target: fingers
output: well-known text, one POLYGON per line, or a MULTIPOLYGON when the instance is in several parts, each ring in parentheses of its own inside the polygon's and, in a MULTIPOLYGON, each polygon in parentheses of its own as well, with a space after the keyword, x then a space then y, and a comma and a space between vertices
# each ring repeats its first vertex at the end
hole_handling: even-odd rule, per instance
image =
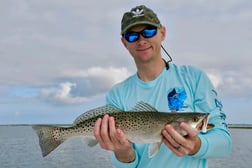
POLYGON ((185 123, 181 123, 180 126, 181 128, 187 132, 188 132, 188 136, 184 137, 175 130, 172 125, 166 125, 163 131, 162 132, 164 138, 164 142, 168 148, 170 148, 177 156, 181 156, 189 154, 193 154, 197 152, 199 150, 200 146, 200 140, 195 129, 189 125, 185 123))
POLYGON ((181 145, 177 143, 173 138, 169 132, 172 132, 172 128, 173 129, 171 125, 167 125, 163 131, 163 133, 162 131, 164 138, 165 136, 165 140, 167 140, 171 146, 176 147, 179 145, 181 145))
POLYGON ((122 140, 123 142, 124 135, 122 131, 118 129, 116 129, 115 125, 115 121, 113 117, 109 117, 109 133, 110 139, 114 146, 121 143, 122 140))
POLYGON ((101 148, 109 150, 113 150, 113 144, 110 138, 110 133, 109 120, 109 116, 107 115, 103 115, 105 116, 101 119, 100 117, 96 122, 94 128, 94 135, 99 144, 100 144, 101 148))
POLYGON ((184 148, 182 144, 185 142, 183 142, 184 137, 181 136, 171 125, 167 125, 163 131, 162 132, 162 133, 164 137, 164 142, 168 148, 169 148, 178 156, 182 156, 187 154, 189 152, 185 149, 187 148, 184 148))
POLYGON ((124 133, 119 129, 116 128, 114 118, 108 115, 103 115, 105 116, 101 119, 100 117, 96 122, 94 128, 94 135, 99 144, 100 144, 101 148, 108 150, 116 151, 117 150, 121 150, 132 147, 132 145, 128 140, 124 133))
POLYGON ((100 134, 100 130, 102 119, 100 118, 96 120, 98 121, 95 122, 94 129, 94 135, 97 141, 100 142, 102 141, 100 134))
POLYGON ((99 144, 100 144, 101 148, 105 148, 105 144, 104 144, 100 133, 101 131, 102 119, 100 118, 95 122, 94 131, 94 135, 99 144))
POLYGON ((101 129, 100 127, 101 133, 100 131, 101 137, 104 143, 109 143, 111 142, 109 134, 109 123, 108 119, 109 121, 109 116, 107 115, 105 115, 102 120, 101 125, 101 129))

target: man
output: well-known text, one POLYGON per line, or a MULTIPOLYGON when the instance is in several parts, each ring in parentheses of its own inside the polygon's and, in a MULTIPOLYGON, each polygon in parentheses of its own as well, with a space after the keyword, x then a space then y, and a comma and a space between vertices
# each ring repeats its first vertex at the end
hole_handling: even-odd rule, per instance
POLYGON ((161 146, 160 151, 152 158, 148 158, 148 144, 132 144, 127 138, 121 130, 116 128, 114 118, 107 115, 97 120, 95 126, 94 135, 102 148, 113 151, 112 162, 117 167, 164 168, 164 167, 175 168, 203 168, 207 167, 207 158, 227 156, 231 150, 231 139, 225 123, 225 116, 221 110, 222 106, 220 102, 217 98, 217 93, 205 73, 200 70, 190 66, 178 66, 173 64, 169 64, 162 58, 161 51, 161 44, 166 35, 166 29, 160 22, 156 14, 150 9, 142 5, 132 8, 130 12, 126 12, 123 16, 121 24, 122 43, 133 57, 137 68, 137 73, 133 75, 121 83, 114 86, 109 92, 106 99, 108 104, 112 104, 123 110, 128 111, 132 109, 138 102, 142 101, 147 103, 154 107, 159 111, 166 112, 194 111, 210 113, 210 118, 209 122, 216 126, 205 134, 199 133, 189 125, 182 122, 179 126, 189 134, 185 137, 181 135, 170 125, 166 125, 162 131, 164 142, 161 146))

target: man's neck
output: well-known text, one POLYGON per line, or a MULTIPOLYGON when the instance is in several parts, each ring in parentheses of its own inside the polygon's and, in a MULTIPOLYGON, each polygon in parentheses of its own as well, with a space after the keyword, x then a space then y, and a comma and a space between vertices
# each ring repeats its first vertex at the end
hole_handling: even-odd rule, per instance
POLYGON ((166 66, 166 64, 162 58, 161 58, 156 61, 154 61, 147 63, 139 65, 137 65, 137 73, 140 79, 146 82, 151 81, 155 79, 156 79, 166 66))

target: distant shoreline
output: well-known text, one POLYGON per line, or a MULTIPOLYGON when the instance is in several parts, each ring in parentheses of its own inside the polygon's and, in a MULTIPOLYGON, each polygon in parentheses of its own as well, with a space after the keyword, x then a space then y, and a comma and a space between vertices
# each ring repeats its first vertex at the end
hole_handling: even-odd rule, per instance
MULTIPOLYGON (((47 124, 0 124, 0 126, 26 126, 41 125, 51 125, 60 126, 67 127, 73 125, 71 124, 55 124, 49 123, 47 124)), ((228 127, 234 129, 252 129, 252 124, 228 124, 228 127)))
POLYGON ((242 129, 252 129, 252 124, 228 124, 228 127, 230 128, 237 129, 235 128, 239 129, 237 128, 242 129))

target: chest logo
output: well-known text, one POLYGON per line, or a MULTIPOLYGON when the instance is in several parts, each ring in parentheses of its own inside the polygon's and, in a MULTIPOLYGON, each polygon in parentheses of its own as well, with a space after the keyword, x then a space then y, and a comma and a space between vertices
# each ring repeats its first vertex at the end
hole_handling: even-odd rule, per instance
POLYGON ((168 93, 167 97, 168 101, 168 106, 170 110, 174 110, 179 111, 183 108, 187 108, 186 107, 184 104, 185 101, 187 97, 185 90, 182 88, 174 88, 168 93))

